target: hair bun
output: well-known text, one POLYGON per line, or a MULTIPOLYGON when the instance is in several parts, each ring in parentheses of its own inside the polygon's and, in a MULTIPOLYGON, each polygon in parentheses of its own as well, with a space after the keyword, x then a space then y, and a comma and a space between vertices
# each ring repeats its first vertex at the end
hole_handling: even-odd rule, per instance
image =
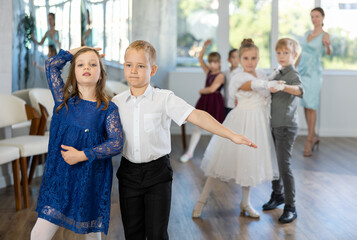
POLYGON ((241 47, 247 46, 254 45, 254 41, 250 38, 245 38, 241 43, 241 47))

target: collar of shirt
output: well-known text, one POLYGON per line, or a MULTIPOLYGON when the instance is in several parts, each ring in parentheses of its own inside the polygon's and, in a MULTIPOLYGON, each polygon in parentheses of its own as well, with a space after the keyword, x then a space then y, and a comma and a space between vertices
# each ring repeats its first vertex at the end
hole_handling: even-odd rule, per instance
POLYGON ((293 65, 290 65, 288 66, 283 69, 279 70, 280 74, 283 75, 284 75, 291 70, 294 69, 293 65))
POLYGON ((148 98, 147 99, 152 101, 153 99, 153 92, 154 88, 149 84, 146 89, 144 93, 143 94, 143 95, 136 97, 132 95, 130 89, 127 91, 126 95, 127 95, 125 99, 127 103, 130 100, 137 101, 135 100, 140 100, 144 97, 148 98))

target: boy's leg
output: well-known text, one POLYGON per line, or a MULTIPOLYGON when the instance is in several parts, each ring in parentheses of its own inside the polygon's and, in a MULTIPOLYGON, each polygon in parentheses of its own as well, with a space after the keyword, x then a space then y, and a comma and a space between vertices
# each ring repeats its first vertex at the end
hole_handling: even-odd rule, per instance
POLYGON ((143 170, 146 177, 142 180, 149 183, 146 189, 145 198, 145 227, 147 240, 168 240, 169 238, 167 230, 168 226, 171 203, 172 176, 173 172, 170 163, 169 156, 165 156, 161 158, 152 162, 153 163, 143 170))
POLYGON ((172 181, 160 183, 155 185, 150 188, 145 195, 145 225, 147 240, 168 240, 169 238, 167 230, 168 226, 170 210, 171 200, 171 193, 172 181))
POLYGON ((31 240, 51 240, 52 238, 55 234, 59 227, 59 226, 48 221, 44 219, 40 218, 38 218, 31 232, 31 240))
POLYGON ((144 191, 140 187, 141 180, 140 167, 136 168, 134 164, 129 164, 127 159, 122 158, 121 164, 118 170, 117 175, 119 182, 119 195, 121 215, 122 220, 124 229, 125 239, 128 240, 145 240, 145 222, 144 195, 144 191))
MULTIPOLYGON (((276 151, 279 169, 280 177, 282 181, 284 188, 285 200, 285 204, 295 208, 295 184, 291 166, 293 146, 298 132, 298 128, 294 127, 281 127, 279 128, 274 128, 273 132, 275 140, 276 151)), ((279 191, 279 188, 276 184, 274 191, 275 193, 275 190, 279 191)))

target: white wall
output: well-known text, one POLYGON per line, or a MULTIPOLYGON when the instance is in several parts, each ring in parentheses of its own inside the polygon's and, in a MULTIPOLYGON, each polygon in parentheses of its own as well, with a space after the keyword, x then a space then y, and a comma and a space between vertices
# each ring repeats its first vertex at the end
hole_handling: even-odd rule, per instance
POLYGON ((1 1, 0 14, 0 56, 2 56, 0 59, 0 94, 8 94, 12 92, 12 35, 13 17, 12 12, 13 14, 12 7, 12 1, 7 0, 5 1, 1 1))
MULTIPOLYGON (((321 104, 319 112, 320 117, 318 121, 317 128, 320 136, 357 137, 357 113, 356 109, 357 97, 356 91, 357 87, 357 73, 352 71, 350 72, 345 72, 341 71, 331 72, 326 71, 323 76, 324 82, 321 92, 321 104)), ((193 69, 180 69, 169 73, 169 89, 175 92, 176 95, 182 98, 194 107, 199 97, 198 91, 205 86, 205 76, 202 70, 198 68, 193 69)), ((300 126, 300 135, 307 135, 307 127, 306 125, 302 107, 299 108, 300 126)), ((180 129, 176 124, 172 124, 172 133, 181 133, 180 129)), ((187 123, 186 131, 188 135, 192 129, 192 125, 187 123)))

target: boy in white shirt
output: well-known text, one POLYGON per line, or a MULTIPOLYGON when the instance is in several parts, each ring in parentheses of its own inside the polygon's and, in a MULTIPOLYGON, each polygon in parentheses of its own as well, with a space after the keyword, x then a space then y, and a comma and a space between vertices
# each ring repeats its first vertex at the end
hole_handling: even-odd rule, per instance
POLYGON ((170 132, 171 118, 179 125, 187 121, 222 137, 228 138, 237 144, 244 144, 254 148, 258 147, 245 137, 234 133, 222 125, 207 113, 201 110, 197 110, 175 95, 172 91, 153 88, 150 84, 150 79, 157 72, 156 57, 156 52, 153 46, 145 41, 138 40, 130 44, 125 53, 124 75, 131 89, 116 96, 111 100, 118 106, 124 133, 124 145, 121 164, 117 172, 119 183, 119 192, 122 220, 126 239, 169 239, 167 229, 169 217, 171 200, 172 172, 168 155, 171 151, 170 132))

